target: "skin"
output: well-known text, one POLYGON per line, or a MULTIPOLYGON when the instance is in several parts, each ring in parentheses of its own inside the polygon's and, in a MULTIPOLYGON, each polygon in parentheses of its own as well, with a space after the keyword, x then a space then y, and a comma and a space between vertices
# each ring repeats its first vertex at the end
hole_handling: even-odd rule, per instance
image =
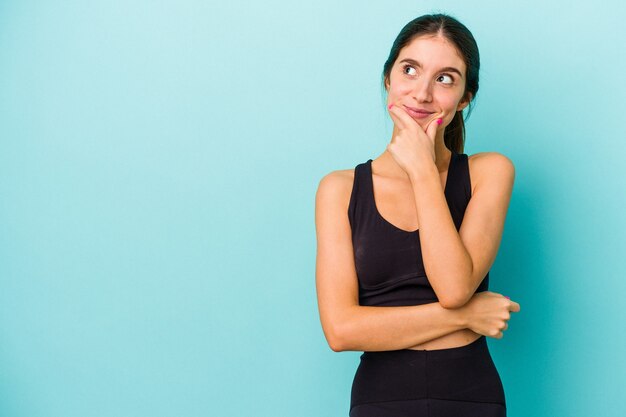
POLYGON ((514 167, 509 159, 497 152, 485 152, 469 156, 470 175, 472 180, 472 196, 459 231, 455 227, 443 192, 451 153, 445 146, 443 138, 446 126, 452 121, 455 113, 468 105, 470 96, 464 96, 466 65, 454 46, 441 37, 426 36, 415 39, 401 51, 386 82, 390 118, 395 122, 392 137, 384 152, 372 161, 376 205, 382 216, 392 224, 407 231, 419 229, 425 269, 439 302, 415 306, 393 307, 371 307, 358 305, 358 281, 355 270, 350 228, 346 214, 354 177, 354 170, 336 170, 322 178, 316 196, 316 227, 318 238, 318 250, 316 264, 316 282, 320 315, 325 336, 333 350, 441 349, 466 345, 483 335, 500 339, 507 327, 511 312, 520 311, 519 304, 499 294, 487 291, 475 294, 476 289, 493 263, 500 243, 514 179, 514 167), (404 105, 428 109, 435 113, 424 119, 414 117, 404 109, 404 105), (422 63, 422 67, 400 63, 407 57, 422 63), (457 68, 461 75, 447 71, 443 73, 439 69, 447 66, 457 68), (441 117, 442 124, 435 123, 441 117))
POLYGON ((437 165, 439 171, 446 171, 450 158, 450 152, 444 144, 445 127, 450 124, 456 113, 467 106, 471 98, 471 93, 464 97, 466 64, 457 52, 455 47, 442 37, 425 36, 415 39, 402 49, 390 72, 389 78, 385 80, 387 91, 387 105, 393 105, 389 112, 394 124, 391 141, 386 152, 379 156, 381 160, 379 164, 390 170, 389 174, 401 177, 423 174, 430 166, 427 162, 428 157, 437 165), (415 118, 415 124, 403 105, 434 111, 432 115, 426 118, 415 118), (458 69, 461 75, 451 71, 439 72, 439 68, 452 67, 458 69), (401 61, 411 59, 422 63, 423 68, 401 61), (444 120, 441 126, 435 122, 440 118, 444 120))

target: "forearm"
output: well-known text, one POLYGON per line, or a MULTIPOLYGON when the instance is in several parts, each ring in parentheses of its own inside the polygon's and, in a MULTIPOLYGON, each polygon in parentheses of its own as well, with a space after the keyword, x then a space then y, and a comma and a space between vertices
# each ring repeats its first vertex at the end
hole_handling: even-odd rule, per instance
POLYGON ((342 323, 339 333, 339 346, 337 351, 382 351, 403 349, 435 339, 467 327, 466 318, 462 309, 445 309, 439 302, 420 305, 392 307, 362 306, 351 307, 342 323))
POLYGON ((436 166, 423 167, 420 172, 410 174, 417 211, 420 235, 420 245, 424 267, 430 283, 442 304, 447 307, 453 306, 459 300, 467 299, 473 269, 472 260, 461 239, 452 218, 436 166))

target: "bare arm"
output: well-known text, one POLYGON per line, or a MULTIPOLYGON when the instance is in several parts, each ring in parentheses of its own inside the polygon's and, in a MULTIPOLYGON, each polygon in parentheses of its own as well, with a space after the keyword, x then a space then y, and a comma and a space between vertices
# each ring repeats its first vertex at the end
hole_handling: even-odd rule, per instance
POLYGON ((442 306, 449 308, 458 308, 467 303, 471 298, 495 260, 501 239, 514 181, 514 167, 511 161, 503 155, 495 152, 487 152, 479 155, 474 162, 476 166, 473 172, 482 174, 472 180, 476 182, 474 191, 466 209, 461 228, 457 231, 450 213, 440 181, 438 172, 434 164, 417 172, 409 174, 412 181, 420 228, 420 237, 424 266, 430 282, 442 306))
POLYGON ((468 327, 464 309, 447 309, 436 303, 414 306, 392 307, 380 307, 360 306, 358 298, 358 281, 356 273, 349 221, 347 215, 347 210, 352 184, 352 177, 344 172, 336 171, 325 176, 320 182, 316 196, 315 217, 317 238, 316 280, 319 313, 325 336, 332 350, 337 351, 357 350, 381 351, 407 348, 468 327))
POLYGON ((322 319, 322 323, 332 320, 335 324, 328 329, 324 329, 328 343, 333 351, 379 351, 403 349, 435 339, 456 331, 466 328, 465 320, 460 310, 443 308, 438 302, 415 306, 387 307, 353 306, 339 310, 340 314, 333 317, 331 312, 333 307, 320 303, 320 313, 323 318, 325 314, 327 320, 322 319))

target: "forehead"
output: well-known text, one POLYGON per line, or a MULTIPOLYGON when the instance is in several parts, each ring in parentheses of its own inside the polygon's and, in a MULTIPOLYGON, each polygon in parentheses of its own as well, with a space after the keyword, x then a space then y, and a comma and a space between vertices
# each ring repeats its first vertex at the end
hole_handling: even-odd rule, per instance
POLYGON ((444 38, 440 37, 426 36, 421 36, 413 40, 401 50, 396 61, 396 63, 406 58, 410 58, 420 62, 427 68, 432 67, 438 68, 443 67, 455 67, 465 73, 466 68, 465 63, 455 46, 444 38))

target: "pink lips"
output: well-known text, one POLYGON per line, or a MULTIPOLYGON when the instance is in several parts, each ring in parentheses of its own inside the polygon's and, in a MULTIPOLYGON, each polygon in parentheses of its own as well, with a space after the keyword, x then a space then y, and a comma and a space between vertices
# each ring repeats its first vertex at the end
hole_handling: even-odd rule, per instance
POLYGON ((410 107, 409 107, 405 105, 404 107, 411 116, 417 118, 425 118, 434 113, 435 112, 429 112, 422 109, 418 109, 410 107))

